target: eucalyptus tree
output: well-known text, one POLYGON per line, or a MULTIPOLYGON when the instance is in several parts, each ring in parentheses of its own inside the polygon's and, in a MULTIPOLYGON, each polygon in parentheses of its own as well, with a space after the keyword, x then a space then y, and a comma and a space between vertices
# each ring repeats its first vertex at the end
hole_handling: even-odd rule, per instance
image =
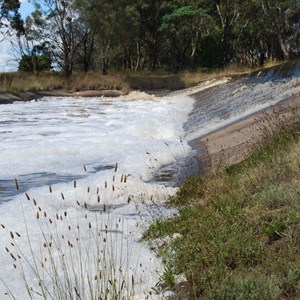
POLYGON ((176 0, 178 1, 169 1, 164 3, 164 5, 166 12, 163 17, 163 21, 160 30, 165 31, 166 39, 169 43, 169 49, 168 51, 171 55, 171 62, 175 70, 191 65, 194 69, 196 65, 196 59, 199 53, 203 39, 214 29, 214 25, 215 23, 213 19, 208 13, 206 5, 206 1, 186 0, 182 1, 176 0))
POLYGON ((253 0, 215 0, 211 2, 213 2, 215 6, 215 14, 218 18, 219 27, 221 30, 221 41, 222 49, 224 54, 223 59, 224 64, 232 62, 232 60, 236 59, 236 55, 237 51, 249 24, 249 23, 256 17, 249 13, 249 6, 250 8, 253 0))
POLYGON ((16 41, 11 42, 13 51, 15 55, 16 59, 19 63, 19 70, 31 73, 38 73, 38 72, 51 69, 52 61, 52 57, 50 49, 49 44, 46 40, 42 39, 40 34, 37 29, 42 23, 41 19, 41 15, 39 11, 34 11, 30 17, 27 17, 23 24, 23 28, 22 32, 17 35, 16 41))
POLYGON ((85 24, 80 16, 79 10, 75 6, 73 0, 34 0, 36 10, 31 17, 32 21, 32 30, 37 38, 44 43, 47 43, 51 52, 52 57, 57 67, 61 69, 64 73, 67 76, 71 75, 78 60, 78 55, 80 47, 81 47, 90 31, 90 30, 85 24))
POLYGON ((138 11, 137 6, 135 1, 124 1, 121 15, 118 19, 117 29, 117 33, 115 41, 116 45, 115 47, 117 50, 115 59, 113 61, 117 67, 121 67, 126 69, 130 69, 134 71, 139 69, 144 68, 147 60, 146 55, 146 49, 145 44, 143 41, 144 34, 142 30, 140 30, 140 16, 138 11))
POLYGON ((116 50, 114 46, 116 45, 116 37, 118 33, 118 22, 123 12, 122 9, 121 0, 118 4, 116 1, 102 0, 90 0, 86 1, 80 0, 76 0, 76 4, 85 23, 88 27, 93 32, 95 45, 96 50, 94 54, 94 59, 100 63, 103 75, 107 74, 111 58, 113 57, 116 50))
POLYGON ((285 60, 289 60, 292 55, 298 56, 300 53, 300 46, 299 42, 300 36, 300 4, 299 0, 261 0, 262 7, 265 14, 267 18, 269 25, 276 34, 278 39, 279 44, 283 54, 285 60))
POLYGON ((5 38, 6 33, 7 34, 12 34, 11 29, 10 31, 11 28, 17 30, 17 32, 22 32, 23 26, 22 20, 19 11, 20 5, 20 1, 18 0, 0 0, 0 31, 5 38))

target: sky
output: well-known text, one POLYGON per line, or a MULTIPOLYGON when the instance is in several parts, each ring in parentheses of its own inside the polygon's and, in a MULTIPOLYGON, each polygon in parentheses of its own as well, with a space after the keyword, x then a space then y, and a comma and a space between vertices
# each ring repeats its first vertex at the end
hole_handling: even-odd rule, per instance
MULTIPOLYGON (((6 72, 15 71, 17 68, 18 63, 14 57, 11 47, 11 41, 15 40, 15 36, 11 36, 13 37, 8 38, 1 42, 0 43, 0 72, 6 72)), ((21 14, 24 19, 31 14, 31 13, 34 9, 34 7, 32 3, 30 3, 30 0, 21 0, 21 4, 20 11, 21 14)), ((2 39, 0 33, 0 40, 2 39)))

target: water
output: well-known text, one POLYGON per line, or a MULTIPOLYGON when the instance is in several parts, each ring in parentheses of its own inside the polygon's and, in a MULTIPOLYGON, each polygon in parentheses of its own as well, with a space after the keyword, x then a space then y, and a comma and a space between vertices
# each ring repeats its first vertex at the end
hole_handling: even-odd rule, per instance
POLYGON ((299 64, 293 63, 273 68, 263 72, 258 72, 240 79, 216 85, 210 88, 193 94, 196 99, 195 106, 187 121, 183 127, 187 133, 186 138, 190 140, 200 137, 219 128, 223 127, 256 112, 270 107, 280 102, 300 95, 300 71, 299 64))
MULTIPOLYGON (((157 297, 151 289, 159 279, 157 271, 162 269, 161 263, 149 249, 139 241, 146 225, 159 216, 166 217, 167 213, 163 212, 163 200, 177 190, 153 183, 149 183, 158 169, 188 155, 191 148, 180 138, 184 133, 182 126, 193 106, 193 99, 183 96, 160 99, 140 94, 122 99, 100 99, 45 98, 39 101, 23 102, 0 106, 0 220, 1 228, 0 253, 1 265, 0 278, 4 280, 17 299, 27 299, 24 282, 19 273, 25 271, 28 284, 33 288, 35 298, 43 298, 42 293, 52 288, 52 279, 43 268, 53 269, 53 263, 58 270, 58 278, 65 278, 64 270, 68 270, 71 286, 66 288, 67 283, 63 283, 65 290, 71 289, 73 294, 77 282, 81 282, 77 288, 87 291, 87 276, 100 276, 99 272, 113 275, 118 278, 105 278, 101 282, 107 282, 118 279, 120 289, 123 279, 126 283, 125 293, 130 294, 133 276, 135 280, 135 299, 153 298, 157 297), (39 280, 43 280, 45 289, 39 287, 39 280), (44 247, 53 243, 55 248, 44 247), (15 178, 19 182, 16 190, 15 178)), ((4 295, 7 289, 4 284, 0 284, 0 294, 4 295)), ((51 291, 58 298, 62 297, 56 291, 51 291)))
MULTIPOLYGON (((28 299, 22 273, 35 299, 44 299, 43 293, 55 293, 60 298, 59 289, 53 290, 52 279, 53 265, 57 267, 57 278, 69 277, 68 281, 58 282, 75 297, 77 292, 89 292, 88 282, 93 282, 92 289, 104 282, 108 285, 116 278, 119 289, 126 295, 131 293, 134 278, 135 299, 155 299, 160 297, 151 289, 158 281, 163 265, 140 239, 145 228, 154 219, 160 217, 164 218, 176 212, 165 210, 164 199, 176 192, 176 183, 181 182, 188 172, 196 171, 192 151, 188 145, 189 141, 259 110, 300 94, 300 83, 297 64, 293 68, 273 69, 234 81, 224 79, 205 83, 196 88, 173 93, 169 96, 160 98, 142 93, 135 93, 119 99, 47 98, 37 101, 9 104, 0 106, 0 244, 0 258, 1 264, 0 277, 8 286, 0 282, 0 298, 6 299, 5 293, 12 292, 17 299, 28 299), (19 189, 15 188, 15 177, 18 181, 19 189)), ((95 295, 100 295, 102 291, 95 291, 95 295)))

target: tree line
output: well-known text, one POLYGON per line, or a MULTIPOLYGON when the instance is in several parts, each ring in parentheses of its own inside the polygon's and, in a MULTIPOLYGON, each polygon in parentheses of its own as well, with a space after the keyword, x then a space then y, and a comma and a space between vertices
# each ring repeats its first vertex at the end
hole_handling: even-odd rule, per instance
POLYGON ((287 60, 300 56, 300 0, 294 0, 128 0, 32 0, 35 6, 35 11, 21 25, 17 11, 18 0, 2 0, 1 12, 0 16, 10 19, 18 33, 18 48, 21 58, 19 69, 36 72, 55 66, 68 76, 75 70, 101 70, 103 74, 107 74, 109 69, 151 70, 162 69, 174 72, 185 69, 222 67, 231 63, 253 67, 259 65, 263 65, 266 59, 287 60))

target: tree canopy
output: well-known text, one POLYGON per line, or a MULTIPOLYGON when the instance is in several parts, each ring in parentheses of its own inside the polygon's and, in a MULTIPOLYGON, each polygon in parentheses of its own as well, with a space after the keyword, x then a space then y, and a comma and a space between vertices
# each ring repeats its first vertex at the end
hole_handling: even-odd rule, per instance
MULTIPOLYGON (((160 68, 176 72, 183 69, 187 69, 221 67, 230 63, 252 66, 263 64, 266 59, 291 59, 300 55, 300 0, 159 0, 120 0, 116 1, 106 0, 41 0, 35 2, 36 10, 26 22, 27 39, 34 40, 32 47, 47 43, 49 52, 55 64, 68 76, 76 69, 87 71, 91 69, 100 69, 104 75, 110 69, 153 70, 160 68)), ((3 3, 12 5, 12 13, 18 6, 18 0, 5 0, 3 3)))
POLYGON ((20 1, 18 0, 0 0, 0 29, 2 34, 5 33, 10 33, 9 27, 10 28, 12 28, 18 31, 19 33, 22 32, 23 24, 19 11, 20 5, 20 1))

